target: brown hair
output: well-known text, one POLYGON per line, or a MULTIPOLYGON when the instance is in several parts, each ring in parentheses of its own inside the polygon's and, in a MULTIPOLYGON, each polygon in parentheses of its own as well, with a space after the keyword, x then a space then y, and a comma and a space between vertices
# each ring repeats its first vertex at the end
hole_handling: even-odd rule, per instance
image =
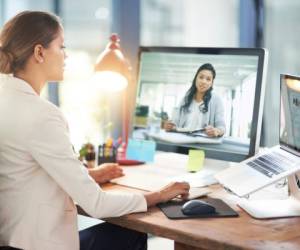
POLYGON ((32 54, 36 45, 39 44, 46 48, 48 47, 51 42, 55 39, 61 26, 59 17, 46 12, 36 11, 25 11, 18 14, 7 22, 2 29, 0 36, 0 73, 8 74, 16 72, 24 68, 27 61, 32 54))

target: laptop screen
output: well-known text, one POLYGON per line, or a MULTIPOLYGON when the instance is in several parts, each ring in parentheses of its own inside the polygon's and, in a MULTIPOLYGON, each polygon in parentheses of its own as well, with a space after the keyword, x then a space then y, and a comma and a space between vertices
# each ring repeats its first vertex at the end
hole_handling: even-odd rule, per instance
POLYGON ((280 93, 281 97, 280 114, 280 145, 284 147, 293 151, 298 154, 300 153, 300 77, 288 75, 281 75, 281 89, 280 93))

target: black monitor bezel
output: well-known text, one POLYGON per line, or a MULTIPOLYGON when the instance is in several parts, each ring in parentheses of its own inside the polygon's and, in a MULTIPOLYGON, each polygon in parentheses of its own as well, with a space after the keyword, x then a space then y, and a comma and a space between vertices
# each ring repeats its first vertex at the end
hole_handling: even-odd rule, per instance
MULTIPOLYGON (((213 150, 205 150, 206 154, 206 157, 216 159, 239 162, 254 155, 258 152, 260 141, 262 118, 264 101, 265 83, 265 79, 267 67, 267 51, 262 48, 230 48, 222 47, 224 48, 216 47, 182 47, 146 46, 140 46, 138 56, 137 85, 136 91, 139 89, 139 77, 141 56, 143 52, 153 52, 176 53, 204 54, 221 55, 247 55, 258 56, 258 66, 256 83, 255 96, 252 119, 252 123, 250 131, 250 143, 248 155, 244 155, 231 152, 222 152, 226 154, 221 156, 220 152, 213 152, 213 150)), ((185 146, 172 145, 160 142, 156 144, 158 150, 175 152, 179 153, 188 154, 189 148, 185 146)), ((136 92, 135 99, 135 107, 138 92, 136 92)))

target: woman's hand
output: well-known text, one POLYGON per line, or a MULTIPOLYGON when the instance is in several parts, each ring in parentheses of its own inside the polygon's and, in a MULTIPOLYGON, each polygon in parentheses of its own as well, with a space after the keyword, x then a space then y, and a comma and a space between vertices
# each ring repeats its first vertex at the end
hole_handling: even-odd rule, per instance
POLYGON ((97 183, 102 184, 108 182, 113 179, 116 178, 123 176, 124 176, 123 170, 122 169, 118 164, 114 163, 105 163, 93 168, 88 170, 90 175, 97 183))
POLYGON ((223 133, 220 129, 216 128, 215 128, 212 126, 207 126, 205 129, 206 134, 210 137, 218 137, 223 135, 223 133))
POLYGON ((165 121, 164 124, 164 128, 166 131, 170 131, 175 129, 176 127, 176 126, 173 122, 169 121, 165 121))
POLYGON ((188 197, 189 193, 190 185, 186 182, 173 182, 175 183, 171 183, 164 187, 162 189, 155 192, 152 192, 144 194, 144 196, 147 202, 147 206, 149 207, 161 202, 165 202, 172 199, 176 197, 181 197, 179 198, 185 199, 188 197))

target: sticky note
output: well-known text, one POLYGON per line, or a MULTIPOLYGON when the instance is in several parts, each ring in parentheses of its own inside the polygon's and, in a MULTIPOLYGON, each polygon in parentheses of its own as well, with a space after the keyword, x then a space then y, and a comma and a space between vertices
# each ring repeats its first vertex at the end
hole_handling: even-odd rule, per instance
POLYGON ((155 151, 156 147, 156 143, 154 141, 144 140, 129 139, 126 152, 126 158, 132 160, 136 160, 146 162, 153 162, 154 160, 155 151))
POLYGON ((196 172, 200 170, 203 166, 205 155, 204 151, 202 150, 191 150, 193 149, 189 150, 189 157, 188 159, 187 170, 191 172, 196 172))

